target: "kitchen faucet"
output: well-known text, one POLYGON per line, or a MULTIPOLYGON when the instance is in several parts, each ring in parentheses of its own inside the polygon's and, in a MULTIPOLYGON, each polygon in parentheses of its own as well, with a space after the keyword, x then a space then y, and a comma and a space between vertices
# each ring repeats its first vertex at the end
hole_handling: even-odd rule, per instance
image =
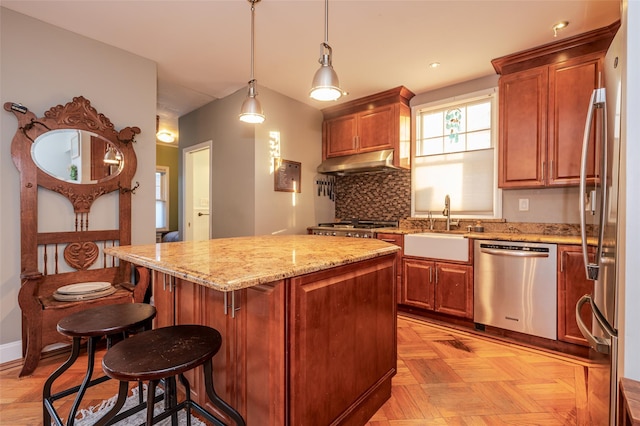
POLYGON ((451 213, 450 208, 450 196, 447 194, 445 197, 445 207, 442 214, 446 217, 446 230, 449 231, 451 225, 458 226, 459 224, 459 220, 454 221, 452 222, 450 217, 451 213))

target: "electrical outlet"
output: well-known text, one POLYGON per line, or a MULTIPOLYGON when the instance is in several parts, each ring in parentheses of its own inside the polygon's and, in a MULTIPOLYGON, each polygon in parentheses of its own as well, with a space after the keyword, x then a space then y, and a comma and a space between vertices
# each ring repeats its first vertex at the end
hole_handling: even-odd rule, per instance
POLYGON ((519 211, 528 211, 529 209, 529 199, 519 199, 519 211))

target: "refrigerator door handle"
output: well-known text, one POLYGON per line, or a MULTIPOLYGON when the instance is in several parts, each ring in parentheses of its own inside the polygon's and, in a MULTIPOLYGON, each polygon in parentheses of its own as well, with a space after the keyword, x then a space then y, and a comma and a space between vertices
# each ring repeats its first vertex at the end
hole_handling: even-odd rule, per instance
POLYGON ((580 298, 576 305, 576 321, 579 329, 582 334, 587 340, 593 349, 600 353, 609 354, 611 346, 610 341, 597 336, 594 336, 584 323, 581 316, 581 312, 582 306, 588 302, 593 313, 593 317, 605 333, 612 337, 617 337, 617 331, 610 325, 601 312, 594 303, 591 295, 587 294, 580 298))
MULTIPOLYGON (((597 261, 600 257, 602 238, 598 238, 598 246, 595 258, 597 263, 590 263, 588 254, 586 224, 586 211, 588 206, 590 206, 589 210, 594 214, 596 191, 591 191, 590 200, 587 200, 586 195, 587 165, 592 125, 595 110, 601 108, 606 108, 605 103, 605 92, 604 88, 600 88, 593 91, 590 99, 589 108, 586 120, 581 154, 579 191, 580 193, 580 224, 582 248, 586 277, 590 280, 597 280, 599 268, 597 261)), ((602 222, 605 212, 603 207, 605 206, 606 176, 606 158, 602 158, 602 169, 600 175, 602 192, 601 197, 601 209, 599 221, 600 227, 600 236, 603 232, 602 222)), ((606 145, 606 115, 602 127, 602 143, 606 145)), ((603 157, 606 157, 606 146, 603 150, 603 157)))

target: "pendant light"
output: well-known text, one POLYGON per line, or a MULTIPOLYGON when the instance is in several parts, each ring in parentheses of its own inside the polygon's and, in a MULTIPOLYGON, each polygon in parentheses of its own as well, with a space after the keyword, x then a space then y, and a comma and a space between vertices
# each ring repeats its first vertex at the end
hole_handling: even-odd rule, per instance
POLYGON ((255 9, 255 3, 257 3, 261 0, 248 0, 251 5, 251 71, 250 80, 248 83, 248 95, 242 105, 239 117, 240 121, 251 123, 262 123, 265 119, 262 108, 258 99, 257 100, 256 80, 254 77, 254 31, 255 9))
POLYGON ((321 101, 331 101, 339 99, 345 93, 340 89, 338 77, 332 66, 332 50, 328 42, 328 0, 325 0, 325 33, 324 42, 320 44, 320 55, 319 62, 321 66, 317 71, 314 76, 310 93, 311 98, 321 101))

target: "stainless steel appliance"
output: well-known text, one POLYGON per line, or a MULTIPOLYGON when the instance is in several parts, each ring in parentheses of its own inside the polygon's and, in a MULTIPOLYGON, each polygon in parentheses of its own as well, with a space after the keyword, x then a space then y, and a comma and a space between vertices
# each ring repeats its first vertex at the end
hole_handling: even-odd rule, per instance
POLYGON ((376 229, 382 228, 397 227, 398 225, 398 221, 387 221, 365 220, 353 219, 351 220, 344 220, 339 222, 325 223, 321 223, 315 227, 310 227, 309 230, 313 235, 337 236, 361 238, 375 238, 376 229))
POLYGON ((557 246, 553 244, 476 240, 474 244, 474 320, 476 324, 487 325, 555 340, 557 336, 556 306, 557 298, 557 276, 556 272, 557 246))
POLYGON ((620 128, 623 58, 625 28, 622 24, 605 57, 602 87, 595 90, 591 97, 589 115, 586 122, 582 153, 580 190, 581 234, 586 277, 594 282, 593 293, 583 296, 576 305, 576 316, 579 329, 588 341, 592 349, 607 356, 600 369, 590 369, 587 386, 589 391, 587 404, 589 408, 590 425, 616 424, 617 397, 618 391, 617 366, 618 343, 617 338, 617 300, 618 296, 617 263, 617 228, 620 145, 620 128), (601 147, 596 158, 601 158, 600 171, 600 181, 593 186, 587 187, 586 176, 586 163, 591 142, 601 147), (580 315, 581 309, 587 303, 593 312, 591 330, 586 326, 580 315), (591 244, 595 250, 594 262, 589 260, 588 253, 591 244), (595 141, 589 141, 592 129, 599 130, 595 141), (598 235, 586 235, 590 224, 598 235), (588 243, 595 240, 595 244, 588 243))

